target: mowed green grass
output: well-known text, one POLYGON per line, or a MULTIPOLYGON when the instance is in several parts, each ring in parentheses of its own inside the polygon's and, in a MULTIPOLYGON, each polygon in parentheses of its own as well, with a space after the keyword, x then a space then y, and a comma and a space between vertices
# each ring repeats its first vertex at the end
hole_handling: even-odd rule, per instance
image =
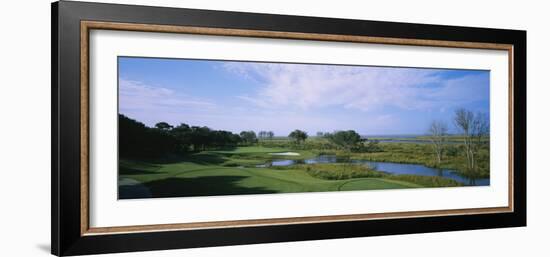
MULTIPOLYGON (((134 181, 136 185, 119 185, 119 198, 126 199, 148 197, 171 197, 255 194, 278 193, 317 192, 357 190, 390 189, 422 187, 416 184, 380 178, 360 178, 341 180, 328 180, 312 177, 303 170, 295 169, 286 169, 282 170, 254 167, 273 157, 268 153, 279 152, 285 152, 289 149, 277 148, 253 147, 239 147, 235 149, 222 151, 208 151, 186 156, 177 161, 166 163, 150 163, 127 160, 121 160, 119 164, 119 179, 134 181), (147 196, 139 195, 132 195, 135 191, 133 187, 146 187, 151 194, 147 196)), ((314 154, 310 152, 299 151, 301 159, 314 154)))
POLYGON ((234 149, 227 150, 223 150, 209 151, 211 153, 233 154, 242 154, 261 153, 275 153, 286 152, 290 150, 284 148, 268 147, 255 146, 251 146, 249 147, 238 147, 234 149))

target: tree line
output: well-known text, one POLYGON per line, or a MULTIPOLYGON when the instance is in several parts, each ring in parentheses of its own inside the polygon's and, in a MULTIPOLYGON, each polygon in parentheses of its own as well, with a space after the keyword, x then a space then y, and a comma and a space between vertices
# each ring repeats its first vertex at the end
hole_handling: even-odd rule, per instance
MULTIPOLYGON (((378 141, 374 140, 368 140, 363 138, 354 130, 341 130, 343 131, 327 132, 317 132, 316 135, 319 138, 323 138, 327 140, 332 148, 334 148, 348 152, 372 152, 381 151, 381 149, 378 145, 378 141), (366 144, 367 140, 369 142, 366 144)), ((296 145, 302 145, 308 137, 307 132, 299 130, 295 130, 288 135, 289 138, 293 139, 296 145)))
MULTIPOLYGON (((241 145, 252 145, 256 144, 261 140, 272 140, 274 137, 274 132, 270 131, 260 131, 257 135, 253 130, 243 131, 238 134, 222 130, 215 130, 205 126, 191 126, 184 123, 174 126, 166 122, 159 122, 153 127, 149 127, 142 123, 119 113, 119 153, 121 157, 158 157, 172 153, 182 153, 234 147, 241 145)), ((326 138, 332 147, 348 151, 365 151, 374 147, 376 142, 371 142, 367 145, 363 144, 364 141, 358 133, 353 130, 337 131, 333 133, 323 133, 323 138, 326 138)), ((295 148, 303 146, 308 136, 307 132, 296 129, 287 136, 293 140, 295 148)))
POLYGON ((231 132, 222 130, 214 130, 204 126, 193 126, 183 123, 177 126, 173 126, 165 122, 159 122, 153 127, 148 127, 142 123, 133 119, 127 117, 119 113, 119 154, 124 157, 158 157, 170 153, 182 153, 192 151, 201 151, 211 149, 223 148, 236 146, 240 144, 251 144, 257 141, 255 133, 250 131, 244 131, 239 134, 235 134, 231 132))

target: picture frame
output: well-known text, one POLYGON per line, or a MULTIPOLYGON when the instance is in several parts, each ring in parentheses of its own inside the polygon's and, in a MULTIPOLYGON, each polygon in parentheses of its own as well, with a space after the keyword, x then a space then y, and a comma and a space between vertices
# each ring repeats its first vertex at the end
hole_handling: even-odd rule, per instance
POLYGON ((157 7, 61 1, 52 4, 52 190, 52 254, 59 256, 247 244, 387 235, 526 226, 526 31, 340 19, 157 7), (508 169, 502 172, 507 175, 506 196, 509 203, 505 206, 433 210, 397 211, 374 213, 356 213, 231 220, 188 221, 102 227, 89 226, 91 218, 90 155, 90 143, 95 125, 90 122, 90 108, 99 102, 91 101, 90 91, 91 67, 90 34, 91 30, 105 30, 115 32, 131 32, 235 37, 249 40, 270 39, 298 40, 304 44, 319 42, 338 42, 376 45, 381 47, 394 46, 432 47, 473 50, 482 49, 507 51, 508 76, 506 76, 508 99, 503 99, 507 105, 507 155, 508 169))

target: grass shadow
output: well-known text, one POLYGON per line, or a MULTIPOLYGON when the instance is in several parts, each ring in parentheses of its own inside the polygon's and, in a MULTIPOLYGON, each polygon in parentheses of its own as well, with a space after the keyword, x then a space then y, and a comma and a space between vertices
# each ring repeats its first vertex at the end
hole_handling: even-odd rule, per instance
POLYGON ((184 162, 188 162, 203 165, 216 165, 224 163, 227 159, 221 154, 203 152, 197 153, 190 153, 178 155, 167 155, 161 158, 147 159, 119 159, 119 169, 121 170, 120 174, 129 175, 152 174, 156 174, 155 170, 159 169, 165 164, 174 164, 184 162))
POLYGON ((141 184, 148 188, 151 196, 149 197, 143 197, 143 195, 133 195, 128 191, 122 193, 122 191, 129 188, 119 187, 119 199, 159 198, 176 197, 201 196, 237 195, 250 194, 262 194, 277 193, 277 191, 267 189, 260 187, 247 187, 239 186, 238 182, 249 177, 245 176, 205 176, 207 177, 184 178, 168 178, 141 184))
POLYGON ((227 160, 223 155, 211 153, 206 153, 202 152, 184 156, 184 161, 203 165, 216 165, 224 163, 227 160))
POLYGON ((160 165, 142 161, 143 160, 136 160, 120 159, 119 162, 119 175, 143 175, 154 174, 158 174, 162 173, 157 171, 163 167, 160 165))
POLYGON ((173 154, 164 156, 160 158, 148 159, 141 161, 146 161, 150 163, 161 164, 173 164, 183 162, 189 162, 199 164, 209 164, 213 165, 220 164, 226 161, 226 158, 224 158, 223 154, 212 153, 208 152, 189 152, 191 153, 179 154, 173 154))
POLYGON ((135 167, 128 167, 120 165, 119 166, 119 175, 146 175, 161 174, 166 172, 153 171, 151 170, 142 169, 135 167))

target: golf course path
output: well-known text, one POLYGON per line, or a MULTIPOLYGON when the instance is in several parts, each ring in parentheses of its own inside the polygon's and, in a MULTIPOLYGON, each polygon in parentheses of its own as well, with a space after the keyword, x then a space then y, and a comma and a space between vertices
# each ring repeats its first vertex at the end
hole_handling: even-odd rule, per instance
POLYGON ((130 196, 138 198, 147 198, 152 197, 152 195, 149 189, 139 181, 129 178, 123 178, 119 180, 119 198, 128 198, 128 196, 130 196))

